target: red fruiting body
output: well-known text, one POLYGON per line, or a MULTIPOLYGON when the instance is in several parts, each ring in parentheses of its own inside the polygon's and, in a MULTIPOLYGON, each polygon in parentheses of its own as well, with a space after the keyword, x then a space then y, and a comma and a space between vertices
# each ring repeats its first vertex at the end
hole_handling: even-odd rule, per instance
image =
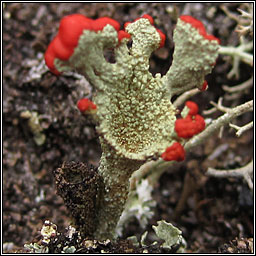
POLYGON ((186 105, 190 110, 188 114, 185 118, 177 119, 175 123, 175 130, 178 136, 182 138, 190 138, 204 130, 205 126, 205 122, 203 117, 197 114, 198 112, 198 105, 195 103, 191 101, 187 101, 186 104, 186 105))
POLYGON ((185 151, 183 147, 180 143, 176 142, 175 141, 172 146, 168 147, 165 152, 161 155, 162 159, 166 161, 174 161, 172 160, 179 161, 183 161, 185 158, 185 151))
POLYGON ((175 130, 178 136, 182 138, 190 138, 199 133, 205 128, 205 122, 202 116, 198 115, 193 116, 189 115, 186 118, 182 119, 177 119, 175 123, 175 130))
POLYGON ((92 26, 94 31, 98 31, 101 30, 108 24, 114 27, 116 31, 119 31, 120 29, 120 24, 115 20, 108 17, 102 17, 95 20, 92 20, 92 26))
POLYGON ((195 115, 194 120, 197 125, 197 130, 198 132, 196 133, 199 133, 205 129, 205 123, 204 118, 200 115, 195 115))
POLYGON ((206 39, 210 41, 212 40, 216 40, 220 45, 220 40, 212 35, 207 34, 207 33, 204 26, 202 22, 196 19, 191 16, 187 15, 184 15, 180 16, 180 19, 185 22, 191 24, 192 27, 196 28, 199 32, 199 34, 203 36, 206 39))
POLYGON ((157 31, 159 34, 161 39, 159 47, 160 48, 164 47, 165 44, 166 36, 161 30, 157 29, 157 31))
MULTIPOLYGON (((63 18, 60 23, 59 32, 57 35, 49 45, 45 54, 45 62, 48 67, 54 74, 59 75, 60 73, 55 67, 54 62, 55 58, 62 60, 68 60, 73 53, 75 48, 78 44, 79 39, 84 30, 89 30, 97 32, 97 31, 101 30, 108 24, 112 25, 118 32, 120 27, 119 23, 111 18, 105 17, 100 18, 95 20, 90 19, 80 14, 72 14, 74 15, 69 15, 63 18)), ((119 38, 127 37, 127 35, 123 36, 119 38)))
POLYGON ((54 48, 54 43, 56 39, 56 37, 55 37, 48 47, 44 57, 45 58, 45 62, 48 67, 52 73, 56 74, 54 75, 58 75, 61 73, 55 68, 54 61, 56 57, 55 51, 54 48))
POLYGON ((199 90, 203 91, 207 90, 208 86, 208 84, 206 80, 205 80, 203 84, 201 89, 199 90))
POLYGON ((130 39, 131 37, 131 35, 123 30, 120 30, 118 33, 118 41, 121 42, 122 40, 122 39, 126 38, 130 39))
POLYGON ((195 115, 197 114, 199 109, 197 104, 195 102, 191 101, 187 101, 185 105, 191 110, 189 111, 188 115, 195 115))
POLYGON ((82 98, 84 99, 80 99, 77 104, 78 109, 83 113, 85 113, 87 111, 96 110, 97 108, 97 107, 93 102, 86 98, 82 98))
POLYGON ((72 14, 74 15, 69 15, 63 18, 62 19, 60 23, 58 36, 65 46, 73 48, 77 46, 78 40, 84 29, 88 30, 92 30, 92 20, 80 14, 72 14))

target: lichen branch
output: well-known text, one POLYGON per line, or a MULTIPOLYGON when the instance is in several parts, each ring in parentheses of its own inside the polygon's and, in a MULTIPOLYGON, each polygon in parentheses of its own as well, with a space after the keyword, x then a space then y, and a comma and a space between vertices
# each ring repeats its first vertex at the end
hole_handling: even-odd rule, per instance
POLYGON ((177 107, 181 106, 183 103, 193 96, 199 93, 200 92, 202 92, 197 88, 193 88, 195 89, 192 89, 188 91, 185 92, 178 97, 173 103, 174 106, 177 107))
POLYGON ((223 99, 221 96, 218 100, 218 101, 217 105, 215 102, 211 101, 210 100, 211 106, 212 104, 215 108, 214 107, 215 111, 218 110, 225 113, 229 112, 233 109, 223 106, 222 101, 223 103, 223 99))
POLYGON ((245 90, 253 86, 253 75, 251 78, 244 82, 235 86, 230 87, 226 85, 224 85, 222 86, 223 90, 224 90, 229 93, 231 93, 240 92, 245 90))
POLYGON ((207 176, 212 176, 218 178, 243 178, 247 183, 250 190, 253 190, 252 173, 253 175, 253 160, 246 165, 240 168, 233 169, 229 170, 216 169, 209 167, 206 173, 207 176))
POLYGON ((249 51, 253 49, 253 42, 249 42, 251 43, 243 44, 239 45, 238 47, 226 46, 221 46, 219 49, 219 54, 232 56, 233 57, 238 57, 239 59, 240 60, 250 65, 251 66, 253 66, 253 55, 249 53, 246 52, 249 51))
POLYGON ((251 122, 241 127, 238 126, 230 123, 229 126, 237 130, 236 135, 238 137, 239 137, 246 131, 252 128, 253 128, 253 121, 251 121, 251 122))
MULTIPOLYGON (((201 144, 207 140, 210 136, 221 128, 229 123, 234 119, 239 116, 245 113, 253 110, 253 101, 249 101, 232 109, 227 113, 223 114, 222 116, 215 120, 203 131, 199 134, 192 138, 186 143, 184 148, 188 152, 197 146, 201 144)), ((157 161, 152 161, 140 167, 140 169, 134 173, 131 180, 133 185, 135 184, 135 180, 144 178, 148 178, 151 182, 155 184, 163 173, 174 164, 177 163, 173 161, 169 162, 166 162, 161 159, 157 161)))

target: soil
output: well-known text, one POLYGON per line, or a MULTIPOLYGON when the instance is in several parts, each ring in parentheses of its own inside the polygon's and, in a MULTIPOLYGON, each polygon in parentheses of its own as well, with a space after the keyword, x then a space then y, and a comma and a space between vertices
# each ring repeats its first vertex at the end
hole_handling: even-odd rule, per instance
MULTIPOLYGON (((118 20, 121 25, 146 13, 150 14, 155 20, 155 25, 167 35, 166 46, 153 54, 150 61, 151 72, 165 74, 170 65, 173 49, 172 34, 177 16, 181 14, 189 14, 202 21, 210 34, 220 38, 222 45, 237 45, 240 39, 235 31, 236 22, 226 16, 221 8, 222 4, 235 14, 240 5, 235 3, 66 3, 5 3, 3 7, 3 118, 3 189, 3 242, 5 251, 20 250, 25 243, 29 243, 38 238, 42 226, 45 220, 49 220, 57 225, 59 231, 64 231, 70 223, 69 214, 61 198, 57 196, 52 172, 64 162, 86 162, 97 167, 101 153, 101 149, 92 122, 81 115, 76 108, 76 102, 87 93, 90 94, 90 85, 73 74, 57 77, 49 72, 44 64, 43 55, 49 43, 57 33, 59 21, 63 16, 74 13, 80 13, 92 18, 108 16, 118 20), (25 111, 32 113, 40 125, 31 126, 25 111)), ((253 131, 249 130, 237 139, 234 130, 225 127, 221 138, 216 134, 212 136, 203 144, 188 154, 184 162, 165 172, 154 189, 153 196, 157 203, 154 215, 146 229, 152 233, 152 226, 159 220, 165 220, 180 228, 187 243, 187 253, 216 253, 222 245, 236 238, 249 238, 254 236, 254 211, 252 194, 245 182, 240 179, 218 179, 204 175, 208 167, 224 169, 238 168, 248 163, 253 158, 253 131), (185 186, 191 186, 190 195, 180 209, 174 212, 185 186), (226 149, 213 159, 209 160, 210 155, 221 146, 226 149)), ((253 74, 252 68, 242 62, 239 67, 240 74, 239 78, 228 79, 227 75, 233 65, 230 59, 220 56, 212 73, 207 78, 209 89, 205 92, 191 98, 200 105, 200 111, 211 108, 210 101, 217 102, 219 97, 224 96, 222 85, 232 86, 248 80, 253 74)), ((236 98, 223 100, 226 107, 233 107, 252 99, 253 87, 236 98)), ((135 219, 124 232, 122 239, 132 235, 140 236, 146 231, 139 228, 135 219)), ((239 117, 234 123, 241 126, 252 120, 252 112, 239 117)), ((221 113, 217 112, 208 117, 217 118, 221 113)))

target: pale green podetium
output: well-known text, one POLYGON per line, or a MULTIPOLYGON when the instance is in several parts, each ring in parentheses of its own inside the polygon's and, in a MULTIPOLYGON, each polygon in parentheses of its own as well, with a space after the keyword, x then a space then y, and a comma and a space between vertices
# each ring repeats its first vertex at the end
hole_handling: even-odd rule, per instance
POLYGON ((119 44, 116 30, 110 25, 106 25, 103 30, 98 32, 84 31, 72 57, 66 62, 55 59, 55 66, 60 71, 74 69, 85 76, 96 90, 93 100, 97 106, 97 112, 95 118, 102 148, 102 154, 99 171, 104 180, 105 190, 104 198, 97 217, 98 222, 94 238, 103 239, 115 237, 115 229, 125 204, 129 190, 129 179, 132 173, 138 169, 145 161, 154 157, 159 157, 175 140, 174 124, 176 119, 175 115, 176 111, 170 100, 174 94, 180 93, 193 87, 202 85, 205 75, 211 71, 212 66, 208 65, 214 63, 217 56, 217 43, 205 40, 197 31, 188 24, 179 21, 176 28, 177 32, 174 37, 175 47, 173 65, 163 78, 159 73, 154 78, 149 71, 149 60, 151 53, 159 47, 160 41, 160 35, 147 19, 142 18, 126 26, 126 31, 131 35, 132 47, 127 46, 128 39, 123 39, 119 44), (115 58, 115 63, 108 63, 104 56, 104 49, 114 48, 115 58), (187 36, 178 35, 179 31, 185 31, 187 36), (201 54, 201 47, 208 48, 203 52, 207 57, 201 54), (188 47, 191 52, 192 58, 189 52, 181 47, 188 47), (194 66, 194 55, 199 65, 194 66), (197 41, 193 43, 193 36, 197 41), (192 63, 192 70, 188 67, 192 63))

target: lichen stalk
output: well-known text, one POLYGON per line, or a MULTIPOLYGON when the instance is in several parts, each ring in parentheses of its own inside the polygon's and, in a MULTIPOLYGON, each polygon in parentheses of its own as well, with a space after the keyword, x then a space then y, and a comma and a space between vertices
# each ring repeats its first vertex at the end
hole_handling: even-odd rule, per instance
POLYGON ((102 142, 102 150, 103 150, 99 168, 98 169, 99 174, 103 177, 104 184, 105 186, 103 199, 102 204, 97 215, 97 218, 99 222, 93 235, 98 239, 103 239, 110 238, 112 239, 116 237, 115 231, 116 225, 124 208, 125 203, 126 203, 129 190, 129 180, 132 173, 136 170, 142 165, 144 161, 133 160, 121 157, 108 145, 107 145, 102 142))

